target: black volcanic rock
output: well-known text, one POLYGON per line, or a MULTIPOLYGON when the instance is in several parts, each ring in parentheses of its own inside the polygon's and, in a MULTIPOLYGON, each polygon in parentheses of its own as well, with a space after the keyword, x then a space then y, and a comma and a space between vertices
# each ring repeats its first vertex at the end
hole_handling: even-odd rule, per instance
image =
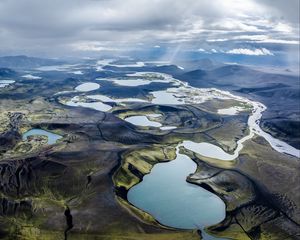
POLYGON ((185 79, 185 77, 187 81, 191 81, 200 80, 204 77, 207 76, 207 72, 204 70, 199 69, 197 70, 192 71, 182 74, 180 77, 180 79, 185 79))
POLYGON ((8 68, 0 68, 0 77, 12 77, 16 75, 16 72, 8 68))

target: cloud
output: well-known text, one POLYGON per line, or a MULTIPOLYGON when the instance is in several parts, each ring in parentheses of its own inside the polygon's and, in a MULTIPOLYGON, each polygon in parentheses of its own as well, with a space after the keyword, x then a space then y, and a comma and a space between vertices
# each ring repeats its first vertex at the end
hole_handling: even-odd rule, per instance
POLYGON ((267 35, 238 35, 230 38, 214 39, 209 39, 205 41, 209 42, 213 42, 212 43, 216 42, 220 42, 237 41, 249 42, 256 43, 266 43, 285 44, 299 44, 299 39, 292 39, 294 40, 288 39, 277 39, 271 38, 267 35))
POLYGON ((266 7, 271 14, 272 12, 272 17, 283 19, 290 22, 294 23, 299 26, 299 4, 300 4, 299 0, 291 0, 287 1, 279 0, 255 0, 257 3, 266 7))
POLYGON ((222 38, 220 39, 211 39, 205 40, 208 42, 224 42, 230 40, 227 38, 222 38))
POLYGON ((81 51, 97 51, 95 52, 102 51, 117 51, 120 49, 114 48, 103 46, 101 42, 97 42, 95 41, 93 42, 83 42, 79 43, 71 44, 71 46, 74 50, 81 51))
POLYGON ((267 49, 266 48, 256 49, 249 49, 243 48, 239 48, 237 49, 233 49, 226 52, 227 54, 231 54, 246 55, 253 55, 258 56, 269 55, 273 56, 274 54, 267 49))
MULTIPOLYGON (((0 54, 17 53, 17 54, 62 55, 84 52, 100 52, 108 50, 130 51, 133 47, 142 48, 138 43, 143 43, 143 50, 147 47, 152 48, 156 45, 176 47, 180 44, 181 48, 190 47, 208 49, 218 49, 218 44, 227 44, 227 49, 242 48, 234 42, 251 42, 259 44, 271 43, 276 44, 296 44, 299 32, 299 27, 294 19, 299 15, 297 5, 298 0, 289 0, 289 5, 281 0, 213 0, 203 0, 199 1, 191 0, 106 0, 47 0, 43 1, 37 0, 0 0, 0 37, 1 41, 0 54), (239 35, 250 36, 249 39, 234 38, 239 35), (267 36, 260 38, 254 35, 267 36)), ((264 46, 256 46, 257 49, 264 46)))
POLYGON ((299 45, 299 40, 292 40, 276 39, 264 39, 262 40, 258 40, 255 42, 260 43, 268 43, 283 44, 288 44, 299 45))
POLYGON ((229 31, 240 32, 263 32, 264 30, 255 25, 249 24, 248 21, 243 20, 243 18, 233 19, 235 18, 224 18, 226 19, 222 19, 222 21, 216 22, 212 24, 211 25, 211 26, 213 29, 229 31))

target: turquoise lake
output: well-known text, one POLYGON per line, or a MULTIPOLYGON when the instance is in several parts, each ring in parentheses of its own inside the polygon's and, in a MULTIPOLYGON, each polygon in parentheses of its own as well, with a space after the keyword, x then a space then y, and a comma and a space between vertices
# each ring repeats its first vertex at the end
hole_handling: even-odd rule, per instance
POLYGON ((48 138, 48 142, 46 143, 50 144, 54 144, 61 138, 63 137, 57 134, 55 134, 51 132, 40 129, 32 129, 24 133, 22 137, 23 137, 23 141, 24 140, 28 139, 26 138, 33 135, 40 135, 47 136, 48 138))
MULTIPOLYGON (((181 154, 177 151, 177 156, 175 160, 165 163, 160 163, 155 165, 149 174, 144 176, 143 181, 131 188, 128 193, 128 201, 135 206, 152 215, 157 221, 166 226, 182 229, 199 229, 203 230, 203 228, 217 223, 221 221, 225 218, 225 204, 218 196, 198 186, 186 182, 187 176, 196 171, 196 165, 188 156, 181 154)), ((220 239, 209 235, 202 231, 203 239, 220 239)))

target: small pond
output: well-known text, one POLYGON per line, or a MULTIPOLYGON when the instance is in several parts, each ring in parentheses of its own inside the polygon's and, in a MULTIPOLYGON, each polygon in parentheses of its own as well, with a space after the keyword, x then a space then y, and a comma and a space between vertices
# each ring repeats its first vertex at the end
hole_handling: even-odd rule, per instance
POLYGON ((55 134, 51 132, 40 129, 31 129, 23 134, 22 138, 24 139, 22 140, 27 140, 27 137, 35 135, 41 135, 46 136, 48 137, 48 141, 47 144, 55 144, 57 141, 58 140, 62 138, 62 136, 55 134))

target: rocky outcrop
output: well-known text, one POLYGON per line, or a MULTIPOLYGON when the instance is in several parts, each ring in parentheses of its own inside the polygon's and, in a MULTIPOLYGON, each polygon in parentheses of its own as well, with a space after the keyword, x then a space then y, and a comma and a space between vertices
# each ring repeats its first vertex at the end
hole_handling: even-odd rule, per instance
POLYGON ((7 118, 9 122, 7 125, 7 126, 3 132, 0 132, 0 152, 3 152, 14 147, 15 146, 17 142, 21 140, 21 136, 19 132, 19 127, 21 119, 22 121, 23 115, 24 114, 17 112, 8 112, 7 114, 7 118))

